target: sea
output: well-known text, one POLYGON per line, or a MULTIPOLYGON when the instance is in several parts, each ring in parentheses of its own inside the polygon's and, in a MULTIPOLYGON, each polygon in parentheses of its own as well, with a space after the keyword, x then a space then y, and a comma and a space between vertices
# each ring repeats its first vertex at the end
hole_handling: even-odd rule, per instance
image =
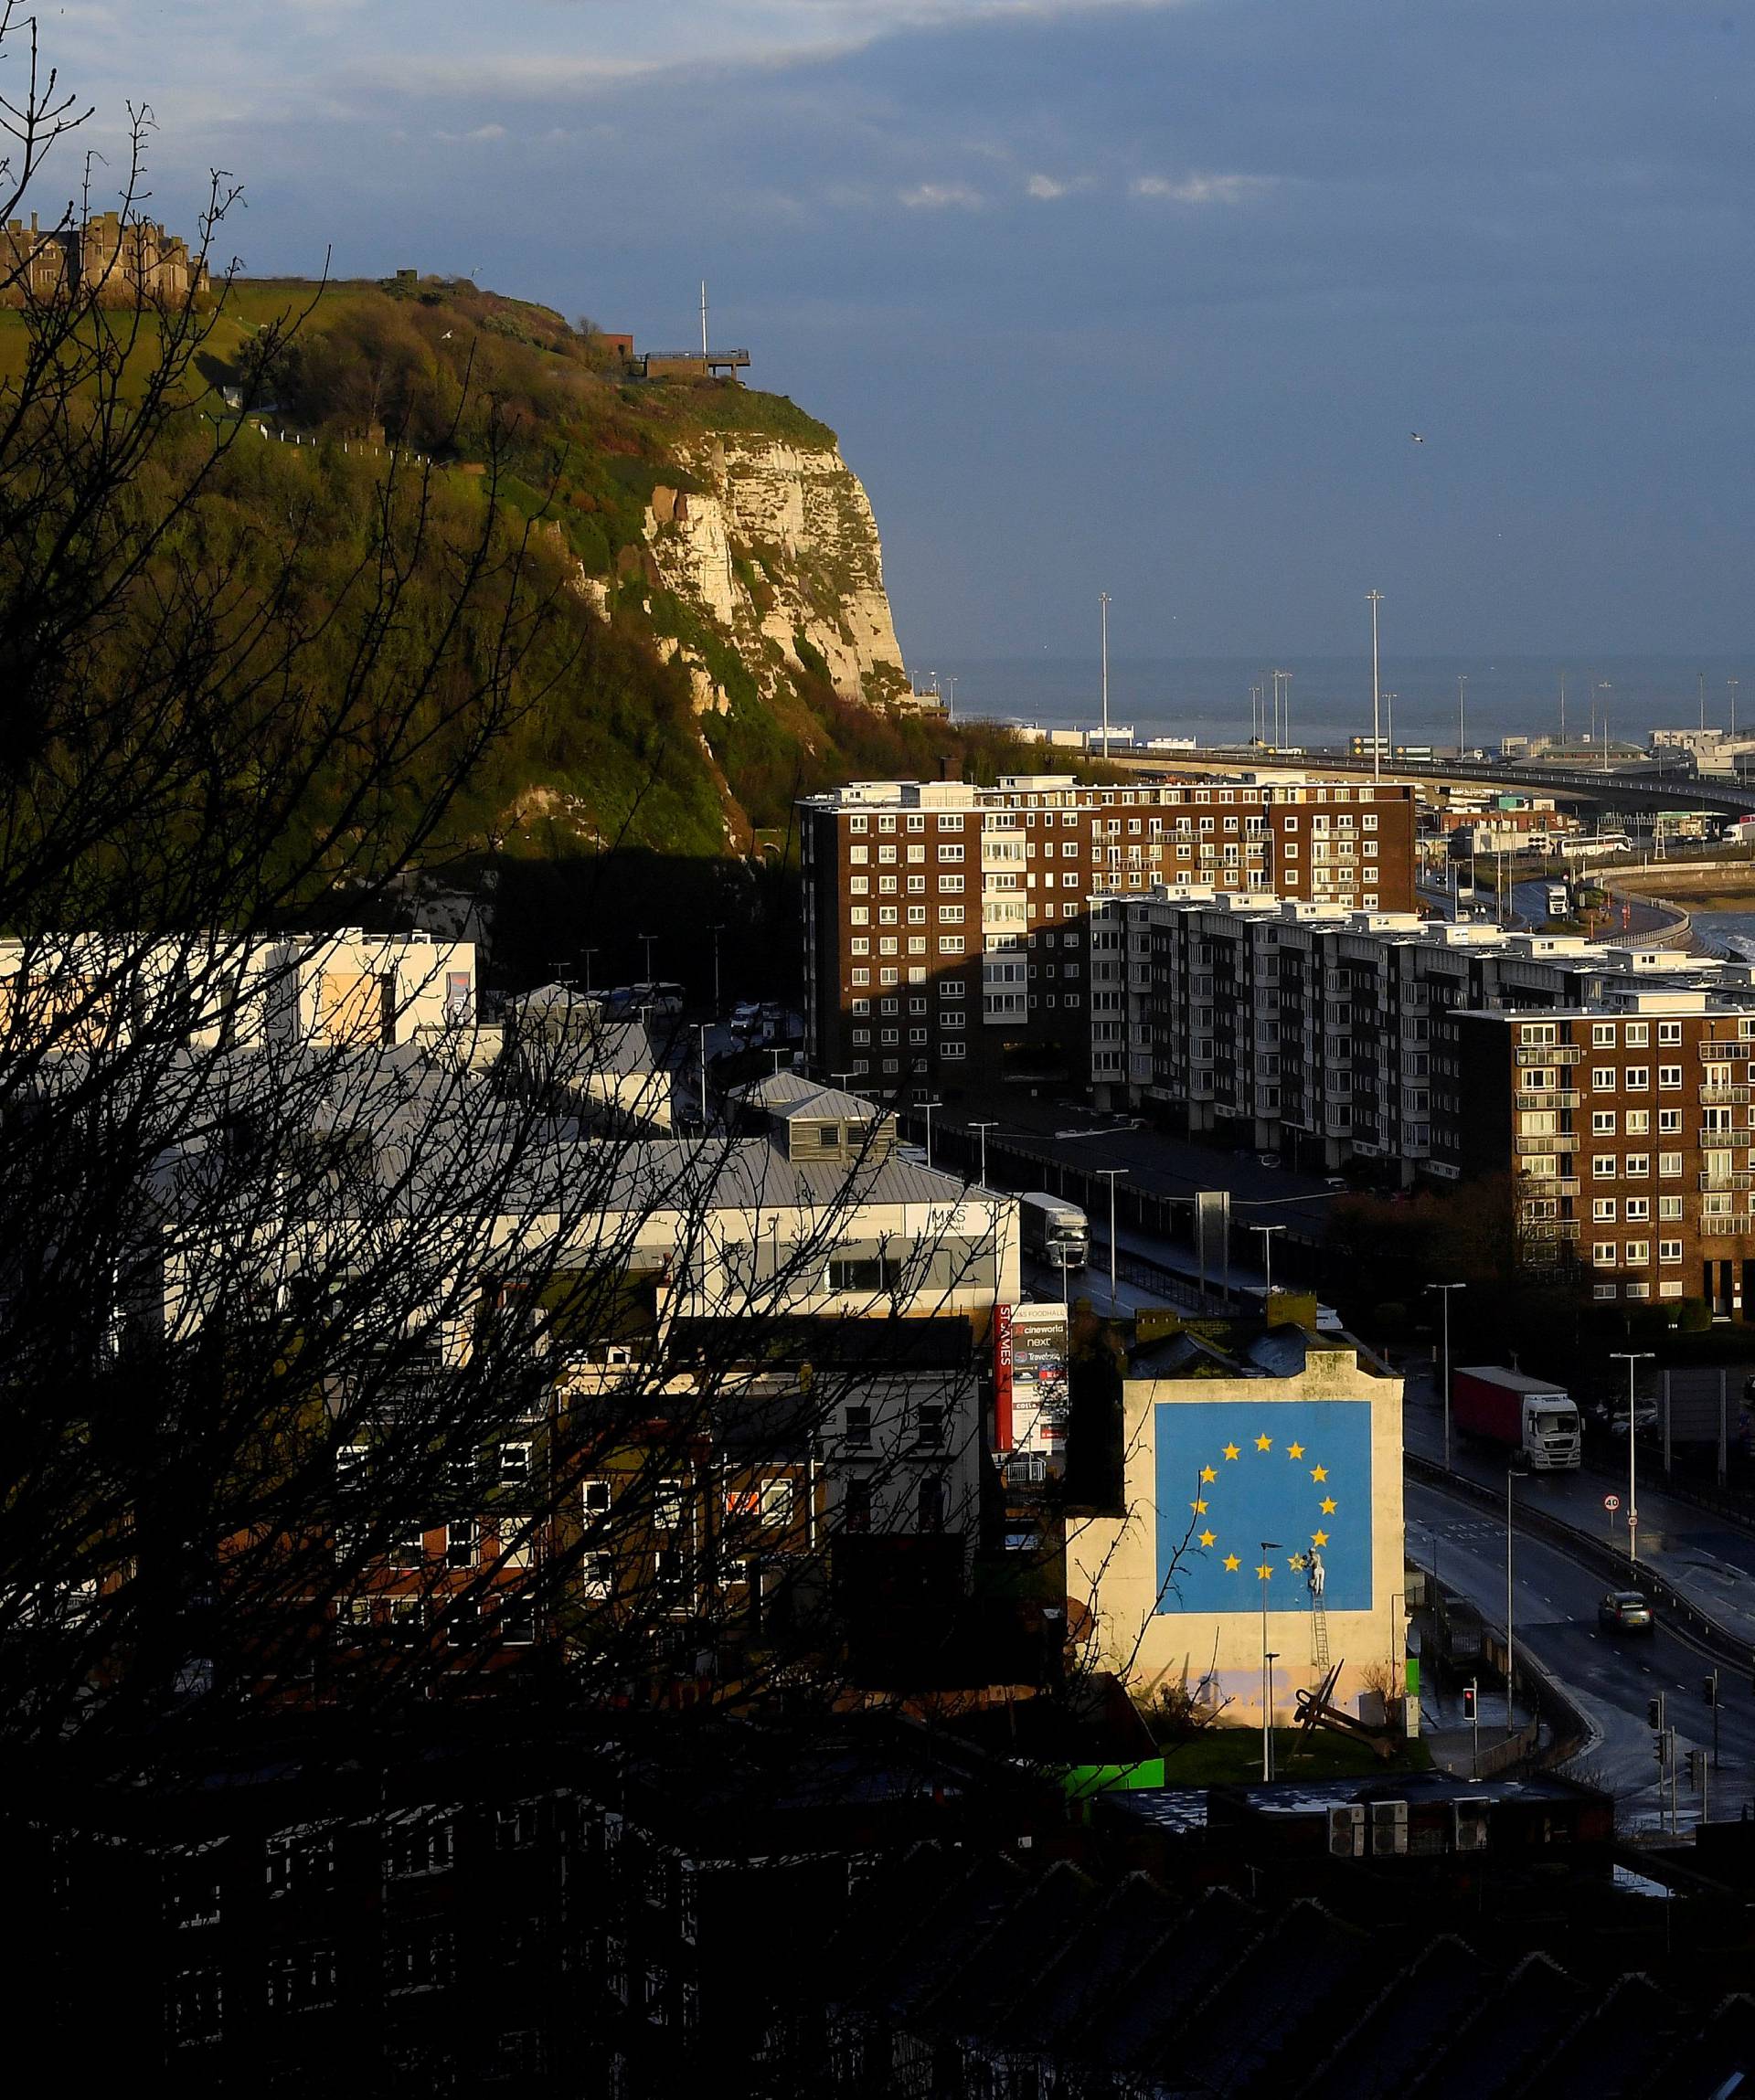
MULTIPOLYGON (((1471 746, 1495 743, 1507 734, 1558 734, 1562 684, 1568 740, 1587 735, 1601 723, 1615 739, 1642 740, 1652 727, 1698 726, 1703 707, 1707 724, 1729 727, 1734 704, 1739 725, 1755 729, 1755 656, 1514 656, 1382 657, 1380 690, 1392 695, 1383 729, 1399 742, 1455 748, 1458 741, 1458 679, 1463 679, 1463 740, 1471 746)), ((1288 656, 1271 658, 1110 659, 1111 724, 1131 725, 1140 739, 1165 735, 1194 737, 1201 744, 1245 743, 1251 728, 1251 685, 1271 689, 1272 671, 1290 672, 1290 744, 1334 748, 1373 728, 1369 657, 1288 656)), ((1094 727, 1101 719, 1101 669, 1095 652, 1090 658, 915 658, 917 684, 953 677, 956 713, 1055 728, 1094 727)))

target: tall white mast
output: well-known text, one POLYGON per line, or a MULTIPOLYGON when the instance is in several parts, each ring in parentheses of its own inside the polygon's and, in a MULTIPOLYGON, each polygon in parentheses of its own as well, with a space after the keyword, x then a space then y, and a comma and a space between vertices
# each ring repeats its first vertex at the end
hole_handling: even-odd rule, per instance
POLYGON ((709 355, 708 338, 708 306, 707 283, 702 280, 700 287, 701 348, 704 365, 709 355))

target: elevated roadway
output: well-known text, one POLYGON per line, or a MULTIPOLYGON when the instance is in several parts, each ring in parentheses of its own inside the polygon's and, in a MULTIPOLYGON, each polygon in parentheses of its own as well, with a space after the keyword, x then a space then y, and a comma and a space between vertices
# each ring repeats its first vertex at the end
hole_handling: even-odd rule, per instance
MULTIPOLYGON (((1734 816, 1755 813, 1755 785, 1685 775, 1675 769, 1645 772, 1624 769, 1596 770, 1499 762, 1452 761, 1429 764, 1399 761, 1376 776, 1387 781, 1435 789, 1487 785, 1515 790, 1536 790, 1561 801, 1633 810, 1661 810, 1684 806, 1734 816)), ((1150 756, 1113 756, 1109 764, 1149 777, 1189 771, 1219 774, 1288 772, 1374 778, 1373 761, 1312 751, 1297 755, 1218 748, 1150 756)))

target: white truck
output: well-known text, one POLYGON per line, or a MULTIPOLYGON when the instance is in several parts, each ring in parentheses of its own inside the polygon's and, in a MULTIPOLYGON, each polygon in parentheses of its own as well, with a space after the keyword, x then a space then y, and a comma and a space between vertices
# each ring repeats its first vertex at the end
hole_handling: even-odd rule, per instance
POLYGON ((1452 1416, 1458 1430, 1508 1449, 1521 1449, 1533 1469, 1578 1469, 1581 1461, 1581 1433, 1579 1408, 1565 1390, 1552 1382, 1496 1366, 1456 1367, 1452 1375, 1452 1416))
POLYGON ((1026 1192, 1018 1196, 1022 1251, 1025 1255, 1041 1260, 1052 1268, 1082 1269, 1088 1263, 1090 1249, 1090 1228, 1086 1214, 1078 1206, 1046 1192, 1026 1192))

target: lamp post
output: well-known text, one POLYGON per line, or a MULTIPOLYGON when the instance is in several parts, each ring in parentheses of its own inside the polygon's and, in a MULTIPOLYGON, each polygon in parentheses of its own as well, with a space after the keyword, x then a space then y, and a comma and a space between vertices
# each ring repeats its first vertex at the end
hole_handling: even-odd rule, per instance
POLYGON ((1126 1175, 1127 1170, 1122 1169, 1093 1170, 1096 1175, 1107 1179, 1109 1185, 1110 1297, 1112 1314, 1117 1310, 1116 1182, 1126 1175))
POLYGON ((580 952, 584 979, 584 995, 589 999, 591 994, 591 972, 590 969, 591 958, 600 951, 595 946, 584 948, 580 952))
POLYGON ((1630 1561, 1636 1564, 1638 1557, 1636 1475, 1635 1395, 1636 1365, 1638 1362, 1652 1360, 1654 1352, 1611 1352, 1611 1359, 1628 1362, 1628 1437, 1629 1468, 1628 1518, 1630 1561))
MULTIPOLYGON (((1272 1735, 1272 1663, 1278 1657, 1269 1648, 1269 1577, 1266 1572, 1260 1575, 1262 1589, 1263 1706, 1263 1781, 1271 1781, 1274 1777, 1274 1754, 1272 1735)), ((1264 1555, 1280 1550, 1278 1542, 1260 1542, 1260 1549, 1264 1555)), ((1264 1560, 1262 1566, 1265 1571, 1270 1564, 1264 1560)))
POLYGON ((1252 1225, 1250 1229, 1262 1237, 1264 1267, 1263 1314, 1264 1323, 1269 1317, 1271 1293, 1271 1235, 1286 1231, 1287 1227, 1282 1225, 1252 1225))
POLYGON ((967 1127, 977 1133, 979 1145, 979 1185, 984 1188, 987 1187, 986 1158, 986 1135, 989 1130, 1001 1126, 996 1120, 973 1122, 967 1127))
POLYGON ((1466 673, 1458 676, 1458 742, 1457 756, 1459 760, 1462 759, 1466 743, 1464 723, 1465 691, 1468 681, 1466 673))
POLYGON ((1443 1424, 1443 1455, 1445 1470, 1452 1469, 1451 1371, 1450 1363, 1450 1293, 1467 1287, 1464 1283, 1456 1283, 1427 1285, 1426 1289, 1441 1293, 1443 1310, 1442 1322, 1441 1388, 1443 1424))
POLYGON ((644 981, 649 984, 653 981, 652 975, 652 948, 658 936, 648 933, 643 933, 637 936, 644 946, 644 981))
POLYGON ((707 1039, 711 1023, 699 1023, 696 1030, 699 1038, 699 1070, 702 1137, 707 1136, 709 1123, 707 1079, 707 1039))
POLYGON ((1382 593, 1373 589, 1367 594, 1371 610, 1373 717, 1373 780, 1381 780, 1381 736, 1380 732, 1381 705, 1379 683, 1378 629, 1378 610, 1382 593))
POLYGON ((713 999, 713 1014, 716 1021, 719 1018, 722 1013, 719 937, 725 929, 723 923, 719 922, 712 925, 708 929, 712 937, 713 999))
POLYGON ((1101 705, 1103 753, 1106 760, 1110 755, 1108 616, 1112 598, 1104 591, 1101 596, 1101 705))
POLYGON ((1511 1462, 1507 1464, 1506 1483, 1506 1679, 1505 1682, 1506 1732, 1508 1739, 1515 1732, 1514 1705, 1514 1636, 1513 1632, 1514 1586, 1513 1490, 1516 1480, 1525 1474, 1526 1469, 1520 1463, 1511 1462))
POLYGON ((932 1141, 931 1117, 934 1109, 943 1105, 940 1098, 931 1098, 919 1103, 924 1118, 925 1129, 925 1164, 930 1170, 932 1165, 932 1141))

